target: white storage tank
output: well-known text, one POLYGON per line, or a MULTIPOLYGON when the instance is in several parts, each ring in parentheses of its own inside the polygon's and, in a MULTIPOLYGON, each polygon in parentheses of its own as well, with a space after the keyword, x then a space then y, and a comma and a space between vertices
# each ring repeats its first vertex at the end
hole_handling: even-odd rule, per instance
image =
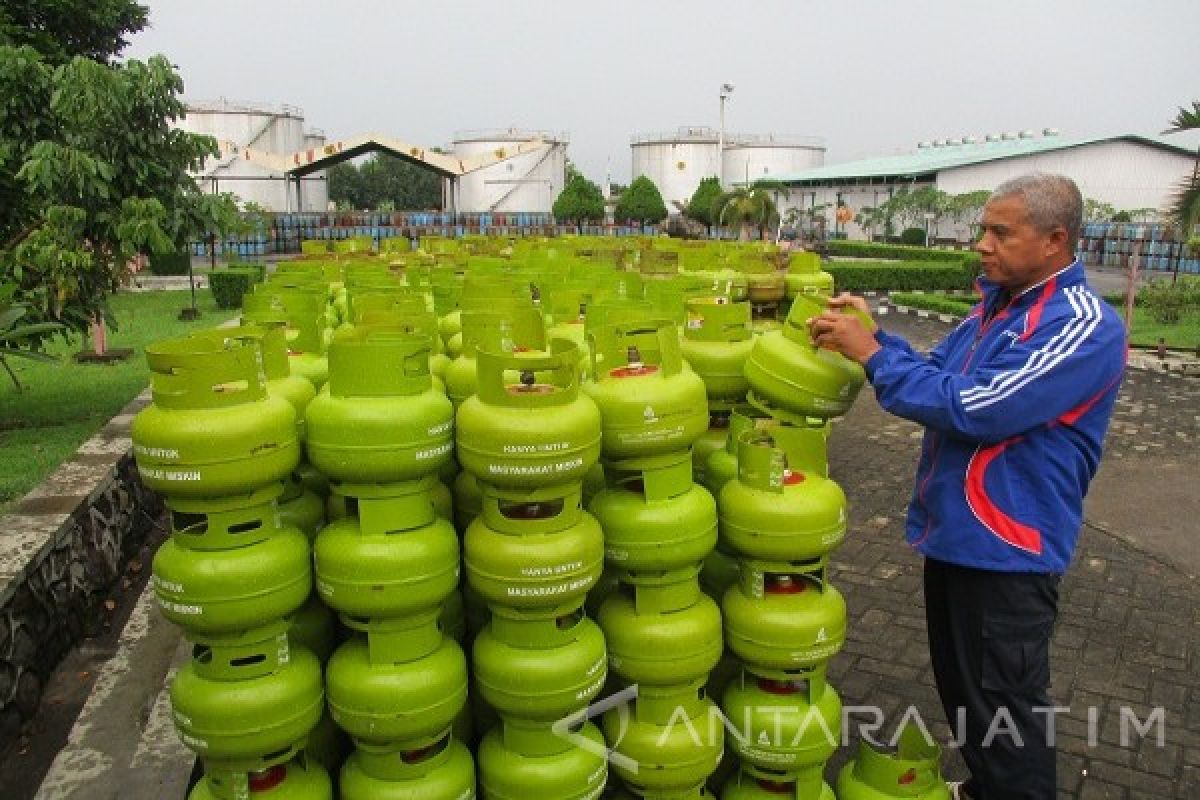
POLYGON ((669 213, 678 213, 681 207, 685 207, 703 178, 719 176, 718 133, 715 129, 704 126, 685 126, 672 133, 651 133, 634 135, 631 140, 632 162, 632 179, 645 175, 658 187, 669 213))
POLYGON ((722 184, 727 187, 759 180, 771 180, 777 177, 825 165, 825 147, 823 141, 816 137, 784 135, 731 134, 727 136, 722 155, 722 184))
POLYGON ((487 155, 499 155, 517 144, 540 138, 548 145, 462 175, 457 181, 456 209, 465 213, 490 212, 550 213, 555 200, 565 186, 568 137, 564 133, 510 128, 498 130, 466 131, 456 133, 452 145, 454 155, 463 159, 487 155))
MULTIPOLYGON (((306 148, 303 113, 299 108, 285 105, 276 107, 232 102, 223 99, 212 103, 189 103, 184 117, 176 122, 177 127, 188 132, 213 136, 219 143, 231 142, 237 147, 248 147, 276 154, 288 155, 306 148)), ((232 192, 243 201, 253 201, 272 211, 296 210, 294 188, 290 193, 283 175, 243 160, 235 153, 208 159, 196 178, 205 191, 232 192)))
MULTIPOLYGON (((328 210, 329 198, 327 173, 324 169, 303 177, 303 211, 310 212, 322 212, 328 210)), ((310 129, 305 132, 305 151, 312 151, 319 156, 327 141, 324 131, 317 129, 310 129)))

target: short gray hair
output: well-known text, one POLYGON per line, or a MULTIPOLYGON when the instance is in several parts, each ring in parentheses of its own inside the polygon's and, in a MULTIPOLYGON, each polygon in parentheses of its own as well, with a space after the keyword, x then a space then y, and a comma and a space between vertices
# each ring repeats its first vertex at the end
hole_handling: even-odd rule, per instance
POLYGON ((1023 200, 1030 223, 1042 231, 1048 231, 1058 226, 1064 227, 1068 235, 1068 249, 1074 250, 1081 234, 1083 219, 1083 200, 1080 190, 1073 180, 1063 175, 1044 173, 1032 173, 1007 180, 993 190, 989 201, 1015 196, 1023 200))

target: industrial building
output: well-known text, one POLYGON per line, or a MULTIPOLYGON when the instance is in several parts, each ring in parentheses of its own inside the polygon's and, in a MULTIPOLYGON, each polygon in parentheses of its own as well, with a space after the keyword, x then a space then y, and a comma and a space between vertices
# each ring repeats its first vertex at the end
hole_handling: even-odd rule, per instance
POLYGON ((195 177, 203 190, 213 193, 231 192, 244 202, 254 202, 271 211, 325 211, 328 205, 328 189, 325 172, 321 170, 305 176, 302 180, 300 195, 303 199, 298 207, 291 180, 273 165, 245 157, 248 150, 282 155, 323 148, 326 140, 323 132, 305 128, 303 110, 286 105, 276 107, 245 103, 234 103, 223 99, 213 103, 189 103, 184 117, 176 122, 177 127, 187 132, 211 136, 220 144, 221 155, 208 159, 195 177))
POLYGON ((455 135, 452 146, 446 150, 416 145, 383 134, 367 134, 329 142, 323 132, 306 128, 302 110, 292 106, 272 107, 221 100, 215 103, 192 103, 176 126, 188 132, 212 136, 218 143, 220 156, 209 158, 195 177, 205 191, 234 193, 242 202, 252 201, 272 212, 315 212, 328 210, 329 196, 326 169, 338 163, 377 151, 411 162, 437 173, 443 178, 443 209, 463 213, 515 212, 548 213, 565 183, 568 138, 565 134, 514 129, 463 132, 455 135))
MULTIPOLYGON (((1196 154, 1185 148, 1142 135, 1128 134, 1100 138, 1068 139, 1049 127, 1038 136, 1032 131, 920 142, 913 152, 810 168, 774 176, 789 188, 788 196, 779 198, 781 211, 825 206, 829 229, 833 229, 833 209, 845 204, 854 213, 865 207, 877 208, 902 186, 911 190, 931 186, 950 194, 992 189, 1010 178, 1037 171, 1067 174, 1077 182, 1084 197, 1111 204, 1117 209, 1163 209, 1174 186, 1192 170, 1196 154)), ((966 240, 971 234, 967 225, 944 219, 938 221, 938 236, 966 240)), ((852 221, 839 227, 851 238, 865 238, 865 232, 852 221)))
POLYGON ((506 153, 519 144, 531 141, 543 142, 544 146, 464 174, 456 182, 457 193, 452 206, 462 212, 521 212, 548 213, 565 184, 568 137, 563 133, 509 129, 470 131, 455 134, 452 146, 453 155, 465 160, 506 153))
POLYGON ((814 137, 726 133, 724 140, 716 129, 703 126, 689 126, 667 133, 647 133, 634 135, 631 140, 632 178, 646 176, 657 186, 669 210, 675 212, 684 208, 703 178, 718 177, 725 186, 762 179, 776 180, 779 176, 821 166, 824 162, 825 148, 822 140, 814 137))

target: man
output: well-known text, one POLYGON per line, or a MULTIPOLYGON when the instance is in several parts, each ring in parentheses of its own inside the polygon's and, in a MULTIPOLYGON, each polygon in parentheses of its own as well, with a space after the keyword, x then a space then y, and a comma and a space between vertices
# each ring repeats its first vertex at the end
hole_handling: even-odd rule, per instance
POLYGON ((1088 289, 1083 266, 1073 255, 1082 222, 1082 198, 1074 182, 1063 176, 1036 174, 1013 179, 997 188, 985 206, 977 249, 982 258, 981 304, 925 358, 901 339, 840 311, 847 306, 867 311, 864 300, 844 294, 830 301, 833 308, 808 322, 815 342, 862 363, 883 409, 922 424, 926 429, 906 524, 908 542, 925 556, 924 583, 928 633, 934 678, 949 722, 965 742, 961 751, 972 779, 952 787, 955 797, 977 800, 1053 800, 1056 794, 1054 746, 1048 734, 1049 641, 1056 618, 1059 580, 1071 561, 1081 523, 1083 498, 1100 461, 1102 445, 1124 369, 1126 349, 1124 327, 1114 311, 1088 289))

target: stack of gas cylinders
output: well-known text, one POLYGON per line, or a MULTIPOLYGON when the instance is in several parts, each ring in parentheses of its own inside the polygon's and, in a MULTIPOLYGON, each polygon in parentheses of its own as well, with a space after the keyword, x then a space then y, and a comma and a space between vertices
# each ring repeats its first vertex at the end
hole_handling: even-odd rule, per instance
MULTIPOLYGON (((154 401, 134 422, 135 455, 144 482, 167 497, 173 532, 154 560, 154 585, 163 611, 195 645, 195 655, 170 687, 176 725, 205 768, 192 800, 466 800, 582 800, 604 796, 672 800, 833 797, 823 773, 841 738, 841 701, 825 676, 846 635, 846 604, 829 580, 829 558, 847 532, 846 496, 828 476, 826 441, 831 419, 846 412, 864 380, 860 366, 814 347, 803 322, 823 309, 828 287, 816 261, 784 258, 767 246, 580 238, 576 240, 430 240, 416 251, 283 262, 245 298, 242 324, 147 347, 154 401)), ((837 780, 842 800, 943 799, 935 748, 906 737, 895 755, 865 747, 837 780)))

